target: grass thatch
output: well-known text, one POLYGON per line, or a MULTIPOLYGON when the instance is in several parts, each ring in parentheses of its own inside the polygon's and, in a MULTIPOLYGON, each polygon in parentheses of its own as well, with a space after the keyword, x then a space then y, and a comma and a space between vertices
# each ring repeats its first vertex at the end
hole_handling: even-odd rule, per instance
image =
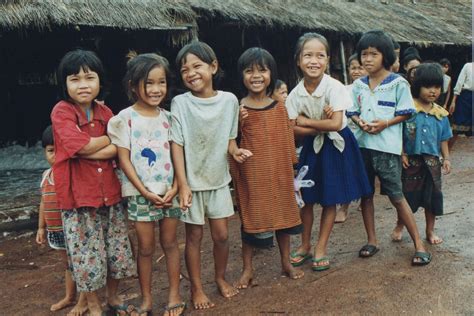
POLYGON ((59 27, 89 26, 135 30, 152 29, 159 29, 180 31, 185 38, 193 37, 195 30, 195 14, 188 4, 182 1, 150 0, 2 0, 0 7, 0 30, 19 30, 26 29, 49 30, 59 27))
POLYGON ((453 44, 466 46, 471 45, 472 5, 470 0, 297 0, 139 0, 0 0, 0 30, 25 29, 30 28, 43 30, 58 27, 82 25, 127 29, 163 29, 178 30, 193 25, 187 39, 195 36, 197 21, 204 18, 237 23, 242 27, 251 26, 259 26, 271 28, 295 28, 337 33, 348 36, 358 35, 370 29, 383 29, 389 32, 397 41, 414 43, 420 45, 435 45, 453 44))
POLYGON ((248 25, 256 25, 281 28, 290 27, 327 32, 335 32, 350 35, 358 35, 365 31, 372 29, 383 29, 391 34, 397 41, 414 43, 419 45, 444 44, 471 45, 472 35, 471 31, 472 7, 470 0, 452 0, 448 1, 434 0, 416 0, 411 1, 395 0, 248 0, 231 1, 211 0, 187 0, 195 10, 205 16, 238 22, 244 27, 248 25))

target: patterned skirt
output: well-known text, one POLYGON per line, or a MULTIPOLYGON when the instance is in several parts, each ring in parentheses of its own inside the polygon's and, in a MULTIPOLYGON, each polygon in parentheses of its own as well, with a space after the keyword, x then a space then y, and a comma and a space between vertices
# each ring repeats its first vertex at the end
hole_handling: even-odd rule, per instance
POLYGON ((307 136, 304 140, 303 148, 301 152, 298 170, 306 164, 309 168, 308 172, 304 179, 310 179, 316 182, 314 187, 301 189, 303 199, 306 204, 312 204, 317 203, 323 206, 329 206, 348 203, 363 197, 372 195, 373 191, 369 183, 366 171, 358 144, 353 134, 350 129, 347 127, 338 132, 344 139, 345 145, 342 153, 337 149, 329 138, 325 136, 324 143, 320 151, 316 154, 313 148, 313 144, 314 136, 307 136))
POLYGON ((456 100, 456 105, 455 110, 453 114, 453 126, 452 124, 453 133, 458 134, 466 134, 466 136, 472 136, 473 122, 473 91, 467 90, 463 90, 456 100))
POLYGON ((411 155, 409 159, 410 166, 402 171, 402 178, 403 190, 405 197, 413 212, 415 212, 421 207, 437 216, 443 215, 443 197, 441 189, 441 163, 438 156, 424 155, 411 155))

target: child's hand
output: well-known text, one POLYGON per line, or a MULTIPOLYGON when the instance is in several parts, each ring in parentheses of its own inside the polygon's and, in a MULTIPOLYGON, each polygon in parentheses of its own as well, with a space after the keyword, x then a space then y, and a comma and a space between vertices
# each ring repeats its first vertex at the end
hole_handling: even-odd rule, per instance
POLYGON ((306 126, 306 124, 308 119, 307 117, 303 115, 300 115, 296 118, 295 123, 298 126, 304 126, 302 127, 306 126))
POLYGON ((191 207, 192 203, 192 192, 189 187, 190 186, 185 185, 179 187, 179 196, 180 208, 184 211, 182 212, 187 212, 190 207, 191 207))
POLYGON ((46 233, 45 228, 38 228, 36 236, 36 243, 40 245, 41 245, 45 244, 46 240, 46 233))
POLYGON ((247 109, 245 109, 244 105, 240 105, 239 118, 240 121, 242 121, 248 117, 248 113, 247 109))
POLYGON ((324 106, 323 110, 325 114, 328 119, 331 119, 334 112, 333 109, 333 107, 329 105, 325 105, 327 106, 324 106))
POLYGON ((373 122, 366 124, 370 127, 368 131, 368 132, 372 134, 377 134, 384 130, 384 129, 388 127, 388 120, 381 120, 377 119, 375 120, 371 121, 373 122))
POLYGON ((242 148, 238 148, 238 149, 233 152, 235 153, 232 153, 233 159, 239 163, 243 163, 244 162, 254 154, 250 151, 242 148))
POLYGON ((410 166, 408 156, 406 154, 402 154, 402 165, 404 169, 406 169, 410 166))
POLYGON ((450 160, 446 159, 445 160, 444 158, 442 167, 443 173, 443 174, 447 175, 448 174, 451 172, 451 165, 450 160))
POLYGON ((164 202, 170 207, 172 206, 172 202, 173 198, 177 195, 178 191, 177 187, 175 186, 173 186, 170 190, 169 189, 163 197, 164 202))
POLYGON ((157 208, 165 208, 166 204, 163 198, 153 192, 147 191, 143 196, 148 200, 154 204, 157 208))
POLYGON ((449 108, 449 113, 451 116, 454 112, 455 110, 455 104, 454 102, 452 103, 451 104, 449 108))

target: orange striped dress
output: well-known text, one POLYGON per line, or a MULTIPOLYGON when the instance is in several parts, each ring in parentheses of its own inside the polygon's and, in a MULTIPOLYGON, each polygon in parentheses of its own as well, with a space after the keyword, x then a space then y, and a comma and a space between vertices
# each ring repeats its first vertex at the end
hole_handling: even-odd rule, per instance
POLYGON ((283 103, 275 101, 268 106, 260 109, 246 107, 249 114, 243 121, 240 127, 240 147, 251 151, 254 155, 241 165, 231 159, 231 171, 237 200, 240 210, 240 215, 244 231, 248 233, 258 233, 294 227, 302 223, 295 198, 293 180, 293 165, 296 161, 293 131, 290 125, 286 109, 283 103))

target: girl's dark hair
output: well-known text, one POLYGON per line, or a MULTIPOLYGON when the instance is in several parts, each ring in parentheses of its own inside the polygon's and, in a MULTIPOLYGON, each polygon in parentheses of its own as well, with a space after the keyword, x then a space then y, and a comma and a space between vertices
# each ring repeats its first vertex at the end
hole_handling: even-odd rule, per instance
POLYGON ((287 85, 286 84, 283 80, 277 79, 275 83, 274 91, 275 90, 280 89, 283 85, 287 85))
POLYGON ((360 64, 360 62, 357 54, 355 53, 356 54, 352 54, 349 58, 347 62, 347 67, 349 70, 351 62, 355 60, 360 64))
POLYGON ((315 39, 322 43, 325 47, 328 58, 330 55, 330 48, 329 43, 326 38, 322 35, 318 33, 312 32, 308 32, 299 37, 299 38, 296 43, 295 48, 295 53, 294 58, 296 70, 299 77, 302 78, 303 74, 301 70, 298 65, 299 59, 304 46, 309 40, 311 40, 315 39))
POLYGON ((418 98, 422 87, 443 87, 443 74, 442 69, 440 65, 436 63, 423 63, 416 67, 416 71, 414 75, 414 79, 411 86, 411 90, 413 97, 418 98))
POLYGON ((239 76, 240 83, 242 91, 245 91, 245 86, 243 83, 243 73, 245 69, 253 67, 255 65, 270 70, 270 84, 266 89, 266 93, 268 96, 272 94, 278 77, 277 74, 277 68, 275 60, 271 54, 266 50, 262 48, 258 47, 253 47, 246 50, 239 58, 237 64, 237 69, 239 76))
POLYGON ((408 65, 409 62, 413 60, 418 60, 421 64, 422 62, 421 57, 418 55, 414 53, 409 53, 411 54, 405 54, 402 61, 402 64, 404 67, 408 65))
POLYGON ((130 101, 135 102, 138 98, 138 90, 140 82, 142 82, 145 93, 146 91, 146 84, 150 71, 156 67, 160 67, 164 69, 166 78, 167 86, 169 86, 171 80, 170 75, 169 64, 166 58, 154 53, 136 54, 136 52, 131 52, 126 56, 130 59, 127 63, 127 70, 123 80, 125 90, 130 101))
POLYGON ((50 125, 43 131, 42 136, 42 147, 45 148, 49 145, 54 145, 53 133, 52 126, 50 125))
MULTIPOLYGON (((215 53, 213 49, 207 44, 198 40, 194 40, 186 45, 178 52, 176 59, 176 66, 179 73, 181 68, 186 61, 186 59, 189 54, 193 54, 204 62, 210 65, 215 61, 217 62, 217 58, 215 53)), ((213 76, 213 88, 216 89, 216 87, 220 82, 223 76, 223 72, 218 64, 217 72, 213 76)))
POLYGON ((451 69, 451 61, 450 63, 449 59, 445 58, 442 58, 439 62, 440 65, 444 66, 448 66, 448 73, 451 69))
POLYGON ((362 65, 361 56, 362 51, 371 47, 376 49, 382 54, 383 60, 382 62, 385 69, 389 70, 391 66, 395 63, 396 57, 392 40, 386 33, 380 30, 372 30, 363 34, 356 46, 356 52, 358 56, 359 63, 362 65))
POLYGON ((94 52, 81 49, 76 49, 65 54, 59 64, 57 71, 57 79, 60 90, 60 97, 64 100, 70 99, 67 90, 67 85, 66 81, 68 76, 78 74, 81 69, 86 73, 90 71, 97 73, 100 81, 100 91, 97 99, 103 99, 106 91, 105 87, 106 85, 104 68, 102 63, 98 56, 94 52))

